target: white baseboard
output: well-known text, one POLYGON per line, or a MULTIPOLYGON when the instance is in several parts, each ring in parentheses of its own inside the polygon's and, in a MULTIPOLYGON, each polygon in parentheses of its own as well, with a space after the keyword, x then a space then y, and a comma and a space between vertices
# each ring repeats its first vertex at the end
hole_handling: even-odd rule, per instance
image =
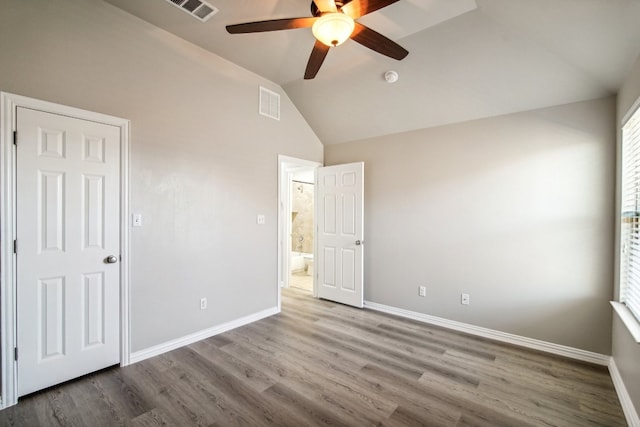
POLYGON ((273 307, 211 328, 210 328, 191 334, 142 350, 135 352, 130 355, 130 364, 136 363, 141 361, 199 341, 262 319, 273 315, 279 313, 278 307, 273 307))
POLYGON ((640 418, 629 395, 613 357, 610 357, 609 371, 617 394, 624 413, 628 424, 631 427, 640 427, 640 418))
POLYGON ((364 306, 366 308, 399 316, 474 335, 527 348, 533 349, 578 360, 605 366, 609 366, 610 356, 575 348, 502 332, 433 316, 368 301, 365 301, 364 306))

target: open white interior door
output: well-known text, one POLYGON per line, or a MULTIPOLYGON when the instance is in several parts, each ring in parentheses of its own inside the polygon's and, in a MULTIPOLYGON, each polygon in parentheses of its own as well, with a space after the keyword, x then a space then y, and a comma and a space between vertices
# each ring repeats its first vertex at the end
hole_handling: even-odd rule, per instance
POLYGON ((317 191, 317 245, 316 264, 318 297, 361 308, 363 304, 363 264, 364 180, 364 162, 318 168, 316 183, 317 191))

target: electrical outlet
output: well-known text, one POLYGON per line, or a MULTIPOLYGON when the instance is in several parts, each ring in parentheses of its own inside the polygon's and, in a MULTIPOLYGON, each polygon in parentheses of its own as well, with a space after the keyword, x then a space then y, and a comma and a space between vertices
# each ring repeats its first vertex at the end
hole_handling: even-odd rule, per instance
POLYGON ((201 298, 200 301, 200 308, 201 310, 205 310, 207 307, 207 298, 201 298))
POLYGON ((421 297, 425 297, 426 295, 426 286, 419 286, 419 296, 421 297))
POLYGON ((461 304, 464 305, 469 305, 470 303, 470 295, 466 293, 462 293, 461 296, 461 304))

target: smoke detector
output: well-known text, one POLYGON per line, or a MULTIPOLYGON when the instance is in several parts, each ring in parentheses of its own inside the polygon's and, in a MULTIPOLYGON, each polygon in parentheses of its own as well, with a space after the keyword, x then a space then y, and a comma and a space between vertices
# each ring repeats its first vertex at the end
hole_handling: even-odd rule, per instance
POLYGON ((399 76, 397 72, 393 70, 390 70, 386 72, 384 74, 385 81, 389 83, 394 83, 398 80, 399 76))

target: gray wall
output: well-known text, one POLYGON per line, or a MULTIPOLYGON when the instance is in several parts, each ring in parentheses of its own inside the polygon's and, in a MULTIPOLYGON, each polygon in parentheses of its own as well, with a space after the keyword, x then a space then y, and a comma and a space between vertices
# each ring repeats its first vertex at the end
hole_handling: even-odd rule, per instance
POLYGON ((98 0, 0 0, 0 90, 127 118, 132 121, 131 165, 131 211, 142 214, 144 227, 132 229, 131 249, 132 351, 136 351, 277 306, 277 154, 282 154, 322 162, 323 146, 280 87, 98 0), (257 114, 259 84, 282 94, 282 121, 271 120, 257 114), (266 214, 266 226, 256 226, 256 214, 266 214), (199 310, 200 297, 208 297, 209 310, 199 310))
POLYGON ((607 98, 361 141, 325 147, 325 163, 329 165, 355 161, 365 161, 365 300, 514 334, 604 354, 611 352, 611 308, 613 264, 615 152, 615 99, 607 98), (471 304, 463 307, 459 301, 461 292, 471 293, 471 304), (427 297, 418 297, 418 285, 427 286, 427 297))
MULTIPOLYGON (((613 317, 612 350, 613 357, 619 370, 631 399, 637 412, 640 413, 640 344, 637 344, 630 334, 625 325, 621 321, 618 316, 614 313, 613 317)), ((636 100, 640 99, 640 57, 639 57, 632 71, 626 80, 618 95, 618 118, 617 123, 620 124, 624 116, 629 110, 636 100)), ((618 298, 618 281, 619 273, 616 269, 616 298, 618 298)), ((619 242, 616 243, 616 255, 619 255, 618 250, 619 246, 619 242)), ((617 203, 615 213, 619 211, 617 203)), ((618 259, 616 256, 616 267, 618 259)), ((620 144, 620 137, 617 142, 620 144)), ((617 225, 619 228, 619 221, 617 225)))

